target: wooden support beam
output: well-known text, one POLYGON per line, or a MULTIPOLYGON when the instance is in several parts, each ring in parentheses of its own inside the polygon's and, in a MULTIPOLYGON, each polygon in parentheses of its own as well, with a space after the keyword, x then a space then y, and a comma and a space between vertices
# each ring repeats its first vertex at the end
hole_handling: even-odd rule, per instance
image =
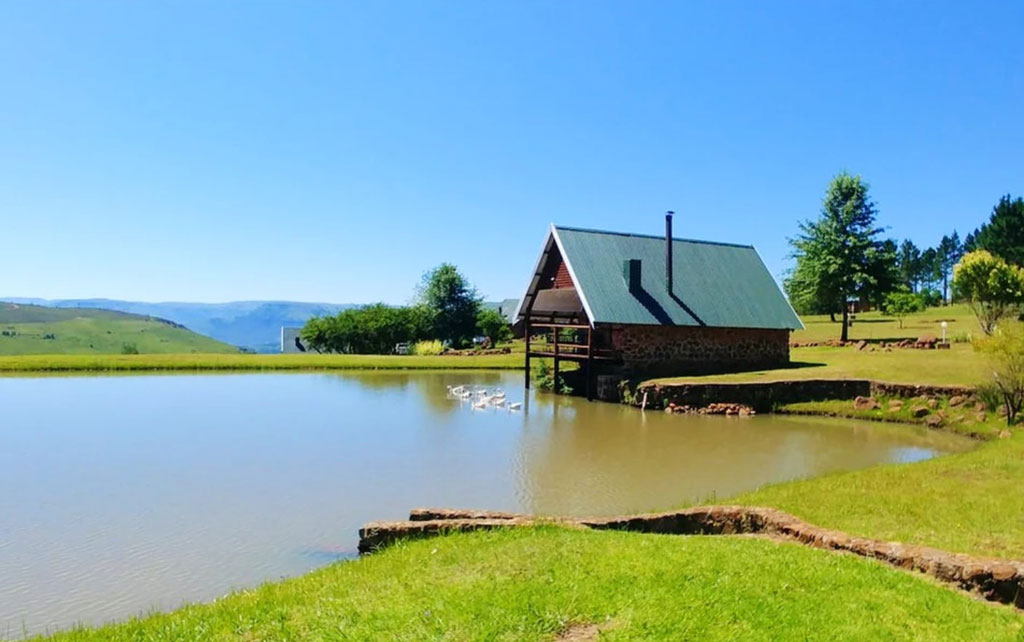
POLYGON ((560 362, 559 357, 559 336, 558 338, 559 329, 556 327, 552 329, 554 352, 554 370, 553 387, 555 392, 558 393, 559 371, 560 362))
POLYGON ((527 391, 530 387, 530 377, 531 373, 530 362, 530 358, 531 354, 530 349, 530 340, 531 326, 529 316, 527 315, 524 322, 525 332, 525 377, 524 386, 527 391))
POLYGON ((589 402, 593 399, 593 380, 594 376, 593 369, 593 329, 587 329, 587 352, 586 371, 585 375, 586 379, 586 397, 589 402))

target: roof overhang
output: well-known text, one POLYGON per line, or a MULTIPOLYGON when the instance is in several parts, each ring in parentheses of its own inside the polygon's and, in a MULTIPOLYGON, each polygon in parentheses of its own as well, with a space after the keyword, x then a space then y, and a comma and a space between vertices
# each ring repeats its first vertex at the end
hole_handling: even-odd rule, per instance
MULTIPOLYGON (((526 292, 519 302, 514 318, 515 323, 519 322, 525 317, 527 309, 533 311, 540 295, 554 290, 540 290, 539 287, 544 268, 552 253, 557 250, 566 267, 572 281, 576 301, 571 302, 563 299, 557 299, 557 305, 579 306, 577 312, 582 311, 586 313, 587 323, 594 327, 594 317, 569 258, 566 253, 558 236, 558 228, 551 224, 540 255, 536 263, 535 268, 526 292)), ((546 305, 556 305, 556 297, 545 295, 546 305)), ((546 311, 537 310, 538 313, 549 316, 546 311)), ((557 316, 565 314, 560 312, 557 316)))

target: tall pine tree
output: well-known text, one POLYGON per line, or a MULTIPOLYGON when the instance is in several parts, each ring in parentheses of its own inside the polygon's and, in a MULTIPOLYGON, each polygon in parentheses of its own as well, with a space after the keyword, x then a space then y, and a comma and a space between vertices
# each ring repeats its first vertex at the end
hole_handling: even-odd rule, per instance
POLYGON ((832 308, 842 311, 841 341, 848 341, 848 301, 852 299, 877 299, 893 286, 896 269, 895 244, 880 238, 884 230, 876 225, 877 209, 868 194, 868 186, 860 177, 844 172, 834 178, 827 189, 819 218, 800 223, 800 233, 790 241, 797 264, 793 274, 802 278, 787 280, 786 285, 792 300, 829 301, 832 308))

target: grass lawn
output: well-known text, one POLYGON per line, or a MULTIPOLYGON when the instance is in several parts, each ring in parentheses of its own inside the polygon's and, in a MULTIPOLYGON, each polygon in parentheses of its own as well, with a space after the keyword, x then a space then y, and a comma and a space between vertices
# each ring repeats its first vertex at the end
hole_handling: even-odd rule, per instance
POLYGON ((858 350, 854 347, 818 347, 796 348, 791 350, 792 364, 787 368, 708 376, 668 377, 652 379, 651 383, 705 382, 761 382, 800 379, 871 379, 889 382, 946 385, 976 385, 987 377, 988 367, 984 356, 976 352, 970 344, 953 344, 949 350, 929 350, 895 349, 890 352, 858 350))
POLYGON ((322 355, 316 354, 278 354, 260 355, 236 353, 232 354, 53 355, 0 356, 0 373, 116 371, 200 371, 319 370, 400 369, 522 369, 524 358, 522 354, 506 354, 475 356, 322 355))
POLYGON ((779 508, 820 526, 842 530, 849 534, 930 546, 956 552, 1024 560, 1024 452, 1024 432, 1016 431, 1012 438, 984 443, 974 450, 910 465, 889 465, 770 486, 723 502, 779 508))
MULTIPOLYGON (((863 339, 870 340, 883 340, 909 338, 917 338, 924 334, 932 334, 938 338, 942 336, 941 321, 947 321, 947 335, 951 340, 955 337, 964 338, 967 334, 975 338, 982 335, 976 318, 966 305, 959 304, 950 306, 930 308, 905 318, 902 329, 895 318, 887 317, 876 311, 858 314, 849 330, 849 338, 855 341, 863 339)), ((838 315, 836 322, 832 322, 828 315, 807 315, 801 317, 806 329, 795 331, 791 338, 796 341, 821 341, 829 339, 840 339, 841 327, 838 315)))
POLYGON ((44 639, 64 642, 214 640, 556 640, 560 634, 600 629, 600 640, 917 640, 1020 640, 1024 617, 1008 608, 984 603, 922 578, 862 558, 810 549, 794 544, 739 537, 681 537, 570 530, 554 526, 456 535, 401 544, 359 561, 339 563, 298 578, 239 593, 216 602, 99 629, 73 631, 44 639))

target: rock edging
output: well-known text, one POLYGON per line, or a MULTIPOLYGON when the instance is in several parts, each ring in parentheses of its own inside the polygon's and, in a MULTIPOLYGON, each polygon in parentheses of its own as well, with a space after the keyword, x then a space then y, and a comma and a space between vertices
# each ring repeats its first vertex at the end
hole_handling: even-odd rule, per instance
MULTIPOLYGON (((887 396, 906 398, 925 396, 939 397, 972 396, 976 390, 970 387, 903 384, 864 379, 792 379, 770 382, 708 382, 653 383, 641 385, 634 390, 629 390, 630 382, 622 380, 615 392, 617 400, 639 407, 645 404, 647 409, 663 409, 670 405, 678 406, 701 407, 723 403, 747 406, 758 412, 770 412, 776 406, 793 403, 832 400, 852 400, 858 397, 887 396)), ((607 384, 603 388, 609 395, 611 389, 607 384)))
POLYGON ((708 506, 668 512, 597 518, 539 518, 513 513, 443 509, 415 509, 407 521, 371 522, 359 530, 359 553, 365 554, 381 549, 399 540, 434 536, 439 534, 556 523, 577 528, 683 535, 718 535, 751 534, 778 537, 820 549, 842 551, 878 560, 896 567, 920 572, 991 601, 1008 604, 1024 610, 1024 562, 971 556, 928 547, 851 536, 840 531, 820 528, 782 511, 770 508, 734 506, 708 506))

